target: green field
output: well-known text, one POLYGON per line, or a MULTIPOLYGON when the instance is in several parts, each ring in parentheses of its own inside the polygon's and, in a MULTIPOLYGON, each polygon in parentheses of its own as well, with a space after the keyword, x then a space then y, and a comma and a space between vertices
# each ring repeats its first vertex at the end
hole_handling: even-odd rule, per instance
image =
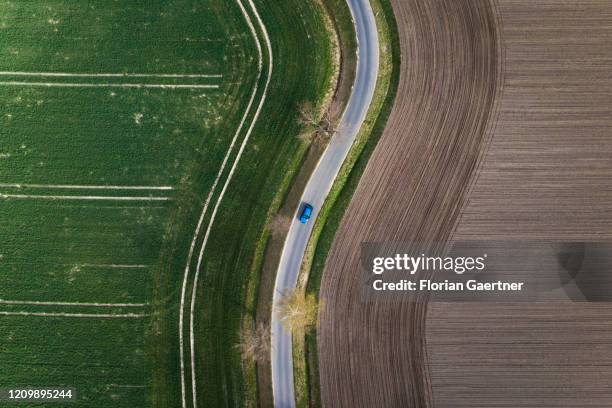
MULTIPOLYGON (((204 249, 194 313, 197 398, 201 406, 233 406, 254 401, 247 391, 243 367, 235 347, 241 318, 251 313, 245 290, 257 283, 256 248, 265 233, 267 220, 306 148, 298 138, 297 105, 307 100, 319 103, 331 84, 330 42, 323 24, 323 9, 314 1, 255 2, 269 35, 275 62, 271 72, 264 33, 248 1, 226 0, 135 0, 131 2, 47 0, 0 1, 0 181, 0 386, 68 386, 77 389, 77 407, 180 407, 182 403, 179 327, 181 293, 185 290, 183 339, 189 343, 190 301, 200 251, 215 205, 224 193, 204 249), (209 194, 211 201, 199 234, 194 233, 209 194), (225 184, 240 151, 242 155, 230 183, 225 184), (256 122, 255 111, 267 88, 266 100, 256 122), (196 254, 187 262, 192 241, 196 254), (265 84, 269 71, 273 74, 268 89, 265 84), (257 43, 262 50, 260 71, 257 43), (184 287, 186 265, 190 267, 184 287)), ((191 407, 191 347, 184 343, 185 401, 191 407)))
POLYGON ((170 403, 159 406, 181 406, 178 382, 177 310, 182 268, 204 196, 210 191, 246 106, 257 75, 256 50, 243 15, 236 3, 217 0, 132 1, 128 3, 109 1, 36 0, 32 1, 0 1, 0 182, 0 313, 0 387, 68 385, 77 389, 78 407, 137 407, 150 405, 164 395, 170 403), (159 349, 166 348, 171 358, 159 358, 159 349), (160 321, 166 331, 160 335, 160 321))

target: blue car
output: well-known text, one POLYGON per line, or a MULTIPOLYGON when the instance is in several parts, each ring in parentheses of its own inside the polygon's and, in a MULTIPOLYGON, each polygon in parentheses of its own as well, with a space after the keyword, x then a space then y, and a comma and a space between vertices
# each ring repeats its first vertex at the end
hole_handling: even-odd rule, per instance
POLYGON ((303 224, 307 224, 308 220, 310 219, 312 214, 313 208, 310 204, 306 203, 299 218, 300 222, 303 224))

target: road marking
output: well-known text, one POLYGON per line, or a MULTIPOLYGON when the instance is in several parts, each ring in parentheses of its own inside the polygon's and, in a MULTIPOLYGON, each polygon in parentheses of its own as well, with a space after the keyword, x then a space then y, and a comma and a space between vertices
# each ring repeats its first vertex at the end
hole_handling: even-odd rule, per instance
POLYGON ((174 190, 174 187, 170 186, 142 186, 98 185, 77 185, 51 184, 47 185, 43 184, 30 184, 8 183, 0 183, 0 188, 34 188, 39 189, 75 189, 98 190, 110 189, 119 190, 164 190, 162 191, 174 190))
POLYGON ((172 200, 172 198, 166 197, 145 197, 113 196, 78 196, 56 195, 42 195, 20 194, 8 194, 0 193, 0 198, 32 199, 55 200, 100 200, 123 201, 165 201, 172 200))
POLYGON ((132 313, 122 314, 98 314, 76 313, 43 312, 10 312, 0 311, 0 316, 26 316, 49 317, 65 317, 88 318, 142 318, 147 316, 147 314, 136 314, 132 313))
POLYGON ((99 307, 143 307, 149 305, 146 303, 103 303, 81 302, 63 302, 41 301, 30 301, 10 300, 6 300, 0 299, 0 304, 11 305, 34 305, 47 306, 66 306, 99 307))
POLYGON ((202 85, 180 84, 165 84, 121 83, 64 83, 42 82, 3 81, 1 81, 0 86, 14 86, 37 87, 53 87, 96 88, 148 88, 171 89, 218 89, 220 85, 202 85))
POLYGON ((91 77, 93 78, 98 77, 121 78, 131 78, 129 77, 138 78, 222 78, 223 74, 156 74, 134 73, 76 73, 54 72, 44 72, 0 71, 0 76, 11 76, 40 77, 91 77))

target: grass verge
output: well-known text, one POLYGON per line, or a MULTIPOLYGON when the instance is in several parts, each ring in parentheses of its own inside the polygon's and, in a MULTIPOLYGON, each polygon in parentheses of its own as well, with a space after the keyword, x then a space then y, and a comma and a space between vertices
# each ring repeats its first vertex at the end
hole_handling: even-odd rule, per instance
MULTIPOLYGON (((390 0, 370 0, 376 17, 381 47, 381 61, 376 93, 363 126, 335 182, 315 224, 312 235, 306 250, 298 284, 300 290, 318 295, 326 258, 339 225, 370 157, 383 132, 394 102, 399 79, 400 53, 398 33, 390 0)), ((310 332, 304 338, 294 339, 294 370, 298 407, 316 407, 320 406, 319 379, 316 332, 310 332)))
MULTIPOLYGON (((268 215, 267 226, 259 240, 255 259, 252 265, 248 291, 247 303, 254 307, 244 314, 244 319, 247 324, 252 324, 253 316, 257 324, 269 325, 275 277, 282 249, 288 230, 289 222, 299 204, 303 190, 325 148, 325 143, 302 137, 304 150, 296 159, 291 171, 287 173, 283 187, 278 192, 268 215)), ((349 94, 355 73, 356 39, 349 10, 345 0, 317 0, 323 11, 328 34, 332 44, 332 65, 334 70, 330 81, 328 91, 315 106, 320 118, 332 103, 341 110, 345 104, 349 94)), ((270 363, 266 361, 256 365, 251 362, 245 363, 249 400, 254 401, 256 396, 260 406, 269 406, 273 404, 270 363)))
POLYGON ((269 224, 271 216, 280 205, 307 149, 303 142, 297 137, 303 130, 298 121, 298 106, 304 101, 310 101, 315 106, 321 106, 333 82, 334 68, 332 46, 325 24, 325 10, 316 2, 304 2, 290 0, 282 2, 256 2, 258 10, 270 36, 274 57, 274 70, 266 103, 223 201, 209 239, 202 265, 195 329, 196 347, 196 362, 198 369, 198 392, 200 403, 206 406, 253 406, 257 404, 256 370, 251 362, 243 363, 237 346, 241 327, 245 319, 254 319, 255 303, 260 285, 260 264, 270 236, 269 224))

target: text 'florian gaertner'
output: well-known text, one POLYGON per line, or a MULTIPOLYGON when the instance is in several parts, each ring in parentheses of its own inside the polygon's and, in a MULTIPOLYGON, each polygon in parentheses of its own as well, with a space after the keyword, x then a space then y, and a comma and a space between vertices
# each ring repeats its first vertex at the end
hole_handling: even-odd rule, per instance
MULTIPOLYGON (((485 270, 486 266, 485 262, 487 254, 477 257, 452 257, 426 256, 422 254, 416 257, 405 254, 398 254, 391 257, 374 257, 372 263, 372 272, 376 275, 380 275, 386 272, 393 271, 406 272, 413 275, 420 271, 441 272, 453 272, 458 275, 471 272, 477 273, 485 270)), ((524 282, 504 282, 500 281, 488 282, 482 282, 475 279, 471 279, 464 282, 450 281, 446 279, 442 281, 436 281, 429 279, 412 280, 404 279, 393 282, 384 282, 381 278, 373 281, 372 286, 375 291, 464 291, 519 291, 523 289, 524 282)))

